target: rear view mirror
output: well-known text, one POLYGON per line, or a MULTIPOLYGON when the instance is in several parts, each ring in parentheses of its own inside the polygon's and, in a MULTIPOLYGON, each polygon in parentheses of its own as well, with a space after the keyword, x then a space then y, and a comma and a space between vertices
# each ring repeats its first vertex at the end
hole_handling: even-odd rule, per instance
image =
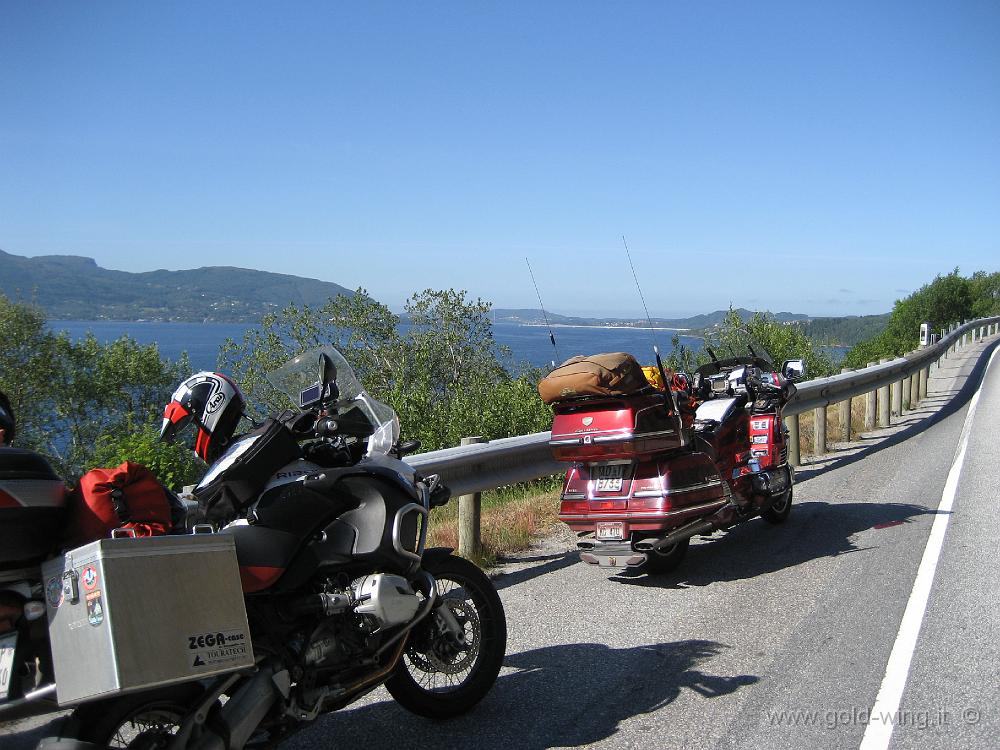
POLYGON ((788 360, 783 363, 781 373, 785 378, 791 381, 798 380, 804 377, 806 370, 805 362, 800 358, 795 360, 788 360))

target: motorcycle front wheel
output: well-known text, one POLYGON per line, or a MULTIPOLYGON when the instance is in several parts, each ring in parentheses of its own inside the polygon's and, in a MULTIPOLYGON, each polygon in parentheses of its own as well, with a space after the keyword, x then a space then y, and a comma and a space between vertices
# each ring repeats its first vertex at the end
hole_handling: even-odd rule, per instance
POLYGON ((783 523, 788 517, 791 510, 793 495, 793 487, 791 483, 791 477, 789 477, 789 485, 787 490, 778 497, 774 499, 770 507, 761 513, 762 517, 771 524, 777 525, 783 523))
POLYGON ((407 710, 426 717, 442 719, 465 713, 483 698, 495 682, 505 654, 507 633, 505 614, 499 597, 489 578, 476 566, 463 558, 451 555, 426 561, 424 568, 435 578, 440 605, 447 608, 463 630, 463 637, 456 641, 446 626, 442 615, 435 611, 414 629, 400 662, 385 684, 393 698, 407 710))
POLYGON ((74 710, 61 729, 60 737, 83 740, 114 749, 127 748, 134 750, 160 750, 167 747, 171 739, 177 733, 183 720, 204 690, 196 683, 187 683, 86 704, 74 710))

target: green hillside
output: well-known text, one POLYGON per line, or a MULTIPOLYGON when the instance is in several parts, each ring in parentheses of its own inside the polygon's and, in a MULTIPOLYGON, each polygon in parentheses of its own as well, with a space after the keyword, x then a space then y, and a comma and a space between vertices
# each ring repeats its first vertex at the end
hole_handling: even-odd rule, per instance
POLYGON ((132 273, 101 268, 92 258, 59 255, 28 258, 0 251, 0 292, 11 298, 36 302, 51 319, 188 321, 193 322, 247 322, 259 320, 262 315, 291 303, 320 306, 330 297, 353 292, 337 284, 294 276, 232 267, 213 267, 176 271, 159 270, 141 273, 132 273))

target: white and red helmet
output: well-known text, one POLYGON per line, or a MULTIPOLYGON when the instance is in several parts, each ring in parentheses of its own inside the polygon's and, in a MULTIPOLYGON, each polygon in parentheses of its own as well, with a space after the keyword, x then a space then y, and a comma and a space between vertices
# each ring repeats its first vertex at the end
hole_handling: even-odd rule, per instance
POLYGON ((160 436, 160 441, 171 442, 179 432, 193 421, 198 427, 195 449, 196 454, 207 462, 212 463, 227 447, 244 412, 245 400, 238 386, 226 375, 206 371, 195 374, 180 384, 165 407, 160 436))

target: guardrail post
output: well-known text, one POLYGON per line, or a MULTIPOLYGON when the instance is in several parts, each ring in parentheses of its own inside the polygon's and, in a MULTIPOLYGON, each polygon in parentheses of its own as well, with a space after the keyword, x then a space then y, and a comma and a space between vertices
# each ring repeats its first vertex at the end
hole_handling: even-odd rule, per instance
POLYGON ((826 453, 826 443, 827 421, 826 406, 814 408, 814 455, 822 455, 826 453))
MULTIPOLYGON (((864 430, 869 431, 874 430, 876 423, 876 407, 877 405, 876 390, 873 390, 865 394, 865 400, 866 407, 865 411, 864 430)), ((877 363, 873 362, 868 362, 867 367, 872 367, 877 363)))
MULTIPOLYGON (((886 385, 878 388, 878 427, 886 427, 891 424, 890 397, 890 386, 886 385)), ((886 358, 882 358, 879 362, 880 364, 889 362, 892 359, 886 358)))
POLYGON ((903 381, 898 381, 890 385, 891 391, 891 415, 894 417, 899 417, 902 413, 902 403, 903 381))
POLYGON ((920 377, 919 372, 914 373, 908 378, 910 382, 909 397, 909 410, 912 411, 916 410, 920 398, 919 393, 919 383, 920 377))
MULTIPOLYGON (((475 557, 481 549, 481 493, 477 493, 459 496, 459 514, 458 523, 459 545, 459 554, 467 558, 475 557)), ((461 438, 461 446, 486 442, 481 436, 461 438)))
MULTIPOLYGON (((839 418, 841 429, 841 438, 843 442, 851 442, 852 433, 852 427, 851 423, 852 413, 852 400, 849 398, 839 403, 839 418)), ((845 373, 850 370, 847 368, 842 368, 840 373, 845 373)))
POLYGON ((912 390, 912 377, 908 375, 903 378, 901 385, 901 402, 900 415, 904 414, 904 411, 913 409, 911 394, 912 390))
POLYGON ((799 416, 796 414, 784 418, 786 428, 788 432, 788 464, 794 467, 801 465, 800 454, 800 445, 799 416))
POLYGON ((919 400, 922 400, 928 396, 928 385, 930 368, 929 366, 921 370, 919 374, 919 400))

